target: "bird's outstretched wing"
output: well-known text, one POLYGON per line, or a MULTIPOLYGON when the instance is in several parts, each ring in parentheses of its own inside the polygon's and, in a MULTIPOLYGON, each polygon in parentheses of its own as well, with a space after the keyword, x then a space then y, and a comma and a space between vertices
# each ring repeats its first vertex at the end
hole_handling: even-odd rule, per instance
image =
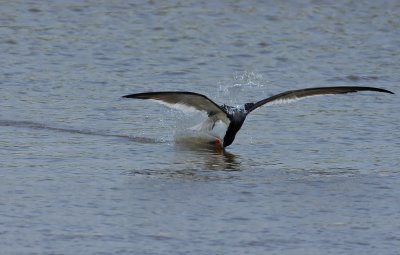
POLYGON ((226 113, 224 109, 219 106, 214 102, 204 95, 198 93, 181 91, 178 92, 169 91, 165 92, 152 92, 132 94, 123 96, 125 98, 145 99, 149 99, 154 100, 169 107, 185 111, 192 111, 194 110, 207 112, 208 116, 216 120, 221 120, 228 124, 229 120, 226 113))
POLYGON ((250 103, 246 104, 246 111, 249 113, 259 107, 266 104, 278 103, 282 103, 287 102, 298 100, 307 97, 317 96, 319 95, 340 94, 356 92, 361 91, 373 91, 394 94, 393 92, 384 89, 372 87, 348 86, 338 86, 334 87, 324 87, 308 88, 304 89, 287 91, 273 96, 262 100, 255 103, 250 103))

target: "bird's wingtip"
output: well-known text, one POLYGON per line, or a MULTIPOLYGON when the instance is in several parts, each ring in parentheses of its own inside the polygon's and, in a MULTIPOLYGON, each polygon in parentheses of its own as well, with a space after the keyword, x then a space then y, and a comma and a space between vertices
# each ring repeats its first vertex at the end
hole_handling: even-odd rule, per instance
POLYGON ((381 92, 392 94, 396 94, 395 93, 389 90, 381 88, 375 88, 376 91, 381 92))
POLYGON ((128 95, 125 95, 120 98, 132 98, 132 94, 128 95))

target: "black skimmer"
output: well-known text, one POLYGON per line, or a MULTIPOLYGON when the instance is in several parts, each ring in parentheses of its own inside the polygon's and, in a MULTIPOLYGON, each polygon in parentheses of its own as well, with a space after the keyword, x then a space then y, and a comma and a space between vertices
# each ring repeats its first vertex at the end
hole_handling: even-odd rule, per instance
POLYGON ((198 93, 181 91, 152 92, 132 94, 123 96, 125 98, 146 99, 150 99, 166 105, 170 107, 185 110, 194 110, 203 111, 208 114, 208 119, 201 124, 200 130, 212 130, 215 126, 216 122, 221 121, 227 125, 227 129, 222 142, 222 146, 226 147, 232 144, 238 131, 240 130, 248 114, 261 106, 275 103, 295 101, 303 98, 321 95, 340 94, 362 91, 373 91, 394 94, 393 92, 384 89, 372 87, 348 86, 337 86, 335 87, 321 87, 300 89, 287 91, 267 98, 256 102, 250 102, 238 107, 229 106, 225 104, 219 105, 214 102, 206 96, 198 93))

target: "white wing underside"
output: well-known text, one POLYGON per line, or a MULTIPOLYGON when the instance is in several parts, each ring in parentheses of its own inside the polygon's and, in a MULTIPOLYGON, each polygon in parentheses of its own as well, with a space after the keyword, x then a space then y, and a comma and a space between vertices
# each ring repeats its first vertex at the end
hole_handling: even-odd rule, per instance
MULTIPOLYGON (((219 113, 207 118, 207 119, 202 122, 194 126, 189 128, 190 130, 195 131, 206 131, 208 132, 214 129, 214 128, 219 120, 227 126, 229 125, 230 121, 224 113, 219 113)), ((185 104, 177 103, 173 104, 165 102, 160 100, 154 99, 150 99, 150 100, 161 104, 173 109, 177 109, 186 113, 205 112, 199 110, 192 106, 185 104)))
POLYGON ((305 99, 313 97, 325 96, 329 96, 329 94, 324 94, 326 95, 312 95, 303 97, 299 97, 293 96, 289 98, 279 99, 277 99, 273 101, 266 103, 265 106, 277 105, 284 104, 288 104, 292 103, 305 99))
POLYGON ((202 112, 198 110, 195 107, 184 104, 177 103, 175 104, 165 102, 160 100, 154 99, 150 99, 150 100, 158 103, 173 109, 179 110, 183 112, 187 113, 202 112))

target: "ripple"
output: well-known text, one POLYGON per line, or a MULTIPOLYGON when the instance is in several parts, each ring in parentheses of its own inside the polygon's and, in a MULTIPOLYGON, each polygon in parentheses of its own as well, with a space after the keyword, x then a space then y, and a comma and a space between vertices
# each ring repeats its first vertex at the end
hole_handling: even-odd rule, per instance
POLYGON ((348 76, 340 77, 334 77, 326 80, 329 81, 334 81, 332 82, 339 81, 351 81, 355 82, 362 81, 374 81, 382 79, 378 76, 371 76, 353 75, 346 75, 348 76))

